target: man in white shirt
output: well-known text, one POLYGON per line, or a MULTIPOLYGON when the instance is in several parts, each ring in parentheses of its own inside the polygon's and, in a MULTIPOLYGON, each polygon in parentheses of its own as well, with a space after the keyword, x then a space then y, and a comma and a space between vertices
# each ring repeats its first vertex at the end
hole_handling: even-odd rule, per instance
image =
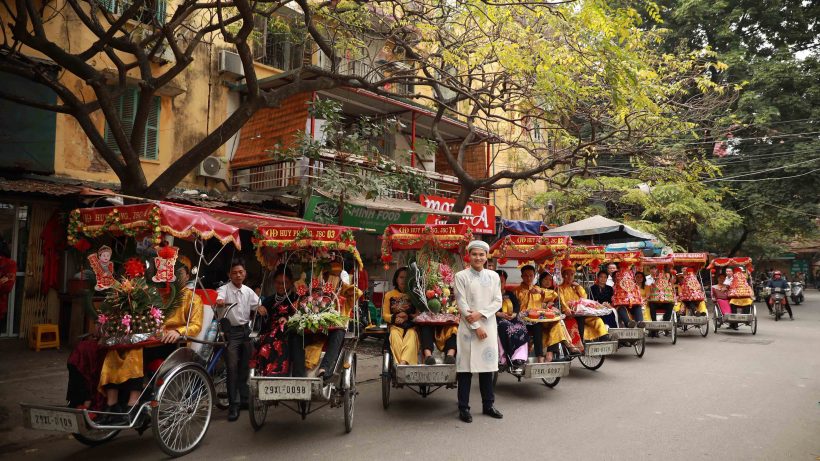
POLYGON ((607 266, 607 270, 608 276, 606 283, 607 286, 614 287, 614 284, 613 275, 618 269, 617 264, 613 263, 609 263, 607 266))
POLYGON ((227 383, 229 402, 229 408, 228 421, 234 421, 238 419, 241 406, 247 409, 249 391, 247 384, 249 373, 249 362, 251 355, 251 344, 249 336, 251 316, 254 311, 263 316, 267 313, 265 308, 260 305, 260 300, 254 290, 243 284, 247 276, 244 264, 238 261, 232 263, 229 274, 230 282, 220 287, 217 291, 216 307, 222 309, 235 303, 224 315, 222 323, 228 344, 226 353, 227 383))

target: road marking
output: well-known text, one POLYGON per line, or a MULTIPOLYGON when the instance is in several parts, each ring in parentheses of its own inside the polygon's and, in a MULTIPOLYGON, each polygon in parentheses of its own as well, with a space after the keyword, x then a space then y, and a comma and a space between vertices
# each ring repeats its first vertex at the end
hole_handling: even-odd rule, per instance
POLYGON ((705 416, 716 419, 726 420, 730 419, 728 417, 719 415, 711 414, 705 414, 705 416))

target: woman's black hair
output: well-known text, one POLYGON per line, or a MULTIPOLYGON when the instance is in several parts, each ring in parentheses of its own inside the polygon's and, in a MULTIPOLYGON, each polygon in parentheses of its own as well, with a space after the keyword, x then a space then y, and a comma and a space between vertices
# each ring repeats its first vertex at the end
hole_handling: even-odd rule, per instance
POLYGON ((399 289, 398 284, 398 278, 401 272, 405 272, 409 271, 407 266, 403 266, 403 267, 398 268, 395 272, 392 279, 392 282, 394 289, 398 290, 399 289))
POLYGON ((496 270, 496 272, 499 276, 500 277, 508 278, 508 274, 505 270, 499 269, 500 270, 496 270))
POLYGON ((530 270, 534 272, 532 273, 536 273, 535 267, 529 264, 522 267, 521 266, 520 272, 522 273, 527 270, 530 270))
POLYGON ((279 265, 274 272, 272 276, 274 279, 280 275, 284 275, 287 279, 292 281, 293 277, 292 273, 290 269, 283 265, 279 265))
MULTIPOLYGON (((542 282, 544 279, 549 277, 551 280, 552 276, 553 275, 548 272, 543 272, 543 273, 539 275, 538 282, 538 286, 540 287, 542 282)), ((553 288, 555 286, 554 281, 552 281, 553 288)))
POLYGON ((635 273, 635 275, 636 277, 639 273, 642 277, 642 282, 640 283, 640 287, 643 288, 645 287, 646 281, 646 276, 643 271, 639 271, 635 273))
POLYGON ((609 276, 609 274, 607 270, 599 270, 596 275, 596 278, 603 274, 604 275, 609 276))

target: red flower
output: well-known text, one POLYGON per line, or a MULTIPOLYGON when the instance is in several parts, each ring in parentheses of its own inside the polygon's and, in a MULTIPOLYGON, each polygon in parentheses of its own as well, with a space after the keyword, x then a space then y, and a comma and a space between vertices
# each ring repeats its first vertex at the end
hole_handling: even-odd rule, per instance
POLYGON ((317 289, 321 287, 321 280, 317 277, 318 278, 313 278, 311 282, 311 288, 317 289))
POLYGON ((304 285, 299 285, 297 288, 297 293, 299 296, 303 296, 307 294, 307 287, 304 285))
POLYGON ((326 282, 323 287, 324 294, 325 293, 332 293, 333 291, 333 286, 330 282, 326 282))
POLYGON ((145 267, 142 261, 136 258, 129 258, 124 264, 125 273, 127 277, 131 278, 135 278, 143 276, 145 272, 145 267))
POLYGON ((158 252, 158 256, 161 258, 166 259, 170 259, 174 257, 176 252, 174 250, 171 246, 165 245, 166 246, 162 246, 158 252))
POLYGON ((271 346, 268 344, 266 344, 261 347, 258 356, 264 358, 269 358, 270 354, 271 346))
POLYGON ((74 248, 78 250, 79 252, 83 253, 87 251, 91 248, 91 243, 87 240, 84 238, 79 240, 74 244, 74 248))

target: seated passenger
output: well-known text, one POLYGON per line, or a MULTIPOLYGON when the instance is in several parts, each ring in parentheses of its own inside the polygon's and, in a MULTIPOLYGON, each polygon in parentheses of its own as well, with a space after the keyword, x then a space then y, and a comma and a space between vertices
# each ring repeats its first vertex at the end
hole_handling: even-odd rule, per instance
POLYGON ((633 328, 639 325, 643 328, 643 315, 644 291, 638 280, 643 284, 644 280, 643 273, 637 273, 633 275, 632 270, 628 265, 624 265, 615 275, 616 283, 614 287, 613 304, 617 308, 622 321, 627 328, 633 328))
MULTIPOLYGON (((605 341, 609 340, 608 329, 602 320, 598 317, 591 317, 579 316, 575 317, 571 307, 571 303, 583 298, 587 298, 586 291, 578 284, 574 280, 576 270, 572 266, 562 268, 562 282, 558 290, 559 298, 562 312, 569 318, 573 318, 575 322, 569 322, 565 321, 567 327, 570 331, 571 336, 573 333, 573 328, 577 328, 579 339, 583 341, 595 341, 593 340, 605 341)), ((573 345, 578 348, 579 352, 583 352, 583 347, 573 341, 573 345)))
MULTIPOLYGON (((181 300, 179 308, 166 315, 159 338, 165 345, 153 347, 112 350, 108 351, 103 362, 98 387, 100 391, 104 391, 106 398, 105 412, 116 413, 126 413, 136 404, 144 384, 144 377, 151 372, 149 368, 153 361, 165 359, 178 347, 177 342, 182 335, 193 337, 199 334, 202 327, 203 307, 201 300, 194 292, 185 286, 190 278, 190 269, 185 265, 177 269, 176 276, 183 288, 181 288, 181 300), (128 391, 127 409, 119 406, 119 391, 128 391)), ((127 422, 115 415, 108 416, 100 421, 104 424, 118 424, 127 422)))
POLYGON ((677 286, 678 299, 681 306, 679 311, 681 315, 707 316, 707 312, 704 289, 697 277, 696 272, 694 268, 689 267, 684 269, 682 281, 677 286), (692 312, 687 315, 687 311, 692 312))
MULTIPOLYGON (((754 293, 748 282, 744 269, 741 266, 737 272, 732 268, 726 268, 726 279, 723 283, 728 286, 728 294, 729 302, 732 313, 739 314, 749 314, 753 306, 754 298, 754 293)), ((739 328, 735 321, 729 324, 734 329, 739 328)))
MULTIPOLYGON (((654 282, 648 288, 647 304, 650 314, 650 321, 657 321, 658 310, 663 310, 663 321, 671 321, 675 305, 675 294, 674 287, 671 280, 671 274, 660 269, 656 266, 652 266, 651 273, 654 282)), ((658 331, 651 331, 649 337, 658 337, 658 331)), ((670 334, 666 330, 664 334, 670 334)))
POLYGON ((520 309, 520 304, 514 292, 505 289, 508 276, 505 270, 497 270, 502 288, 502 308, 496 314, 500 352, 499 357, 500 364, 504 365, 509 358, 513 368, 520 368, 526 363, 529 352, 529 334, 525 325, 518 316, 520 309))
MULTIPOLYGON (((561 321, 540 324, 543 331, 543 346, 547 351, 545 360, 537 360, 540 362, 551 362, 558 351, 559 343, 564 343, 568 348, 572 348, 573 346, 570 340, 570 336, 564 325, 561 321)), ((538 284, 542 291, 542 296, 544 303, 543 310, 552 311, 556 316, 560 316, 561 312, 557 305, 559 297, 554 285, 554 280, 552 276, 549 272, 545 272, 539 275, 538 284)))
POLYGON ((416 311, 407 294, 406 286, 408 271, 408 267, 401 267, 395 272, 392 280, 394 289, 384 295, 382 310, 382 318, 388 325, 388 334, 391 353, 396 364, 405 365, 418 365, 418 358, 419 339, 416 329, 411 320, 411 316, 415 315, 416 311))
POLYGON ((296 310, 295 306, 298 302, 298 297, 293 288, 293 279, 291 271, 283 266, 279 266, 273 275, 274 294, 265 298, 262 303, 268 313, 258 346, 252 357, 252 365, 262 376, 287 376, 291 373, 293 349, 297 344, 302 342, 302 336, 287 329, 286 323, 296 310))
MULTIPOLYGON (((607 283, 610 277, 610 273, 604 269, 598 272, 596 278, 596 282, 590 288, 589 295, 591 299, 609 308, 613 308, 613 297, 615 293, 614 286, 609 286, 607 283)), ((611 328, 617 328, 618 326, 615 314, 613 313, 601 318, 611 328)), ((613 278, 617 275, 617 270, 611 274, 613 278)))
POLYGON ((718 276, 717 283, 711 287, 711 298, 723 315, 731 313, 731 309, 728 296, 728 286, 724 283, 726 279, 726 274, 723 273, 718 276))

